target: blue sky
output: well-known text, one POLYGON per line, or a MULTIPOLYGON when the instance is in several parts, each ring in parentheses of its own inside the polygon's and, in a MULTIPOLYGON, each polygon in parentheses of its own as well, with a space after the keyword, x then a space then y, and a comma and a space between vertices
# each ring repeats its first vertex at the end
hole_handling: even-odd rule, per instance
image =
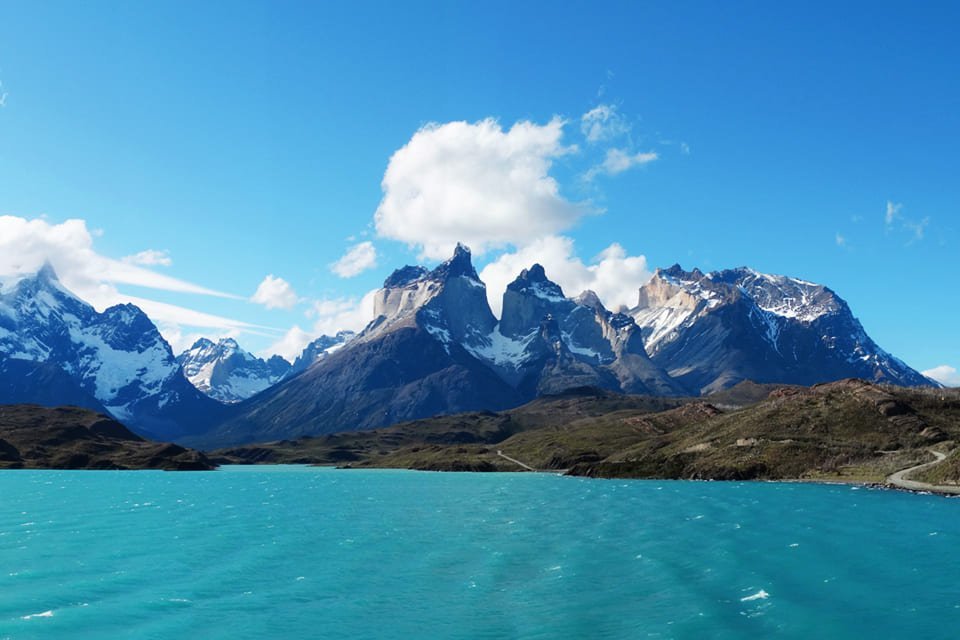
POLYGON ((960 13, 957 3, 620 3, 106 3, 0 2, 0 215, 7 215, 8 270, 52 252, 83 293, 104 305, 118 296, 161 303, 164 332, 179 346, 196 335, 233 333, 248 348, 262 353, 362 316, 361 299, 397 265, 438 258, 453 232, 475 246, 478 265, 501 275, 541 249, 571 285, 586 282, 617 296, 658 266, 714 269, 744 265, 824 283, 843 295, 877 343, 919 369, 960 365, 956 281, 960 235, 960 191, 955 156, 960 134, 960 46, 954 32, 960 13), (376 260, 356 275, 341 277, 330 268, 349 250, 367 241, 347 275, 376 260), (411 189, 428 194, 423 202, 446 205, 438 225, 408 197, 411 189), (498 157, 529 172, 503 188, 498 157), (476 212, 495 209, 520 221, 504 230, 476 212), (268 274, 281 279, 262 291, 259 304, 249 300, 268 274))

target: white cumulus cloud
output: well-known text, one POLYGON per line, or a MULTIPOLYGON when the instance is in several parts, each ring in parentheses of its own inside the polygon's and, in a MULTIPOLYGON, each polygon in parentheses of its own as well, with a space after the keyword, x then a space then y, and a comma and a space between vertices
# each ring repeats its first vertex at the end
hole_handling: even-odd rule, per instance
POLYGON ((954 367, 947 365, 941 365, 928 370, 922 371, 923 375, 936 381, 948 387, 960 387, 960 372, 954 367))
POLYGON ((288 361, 293 363, 302 352, 307 345, 319 336, 304 330, 298 325, 294 325, 277 341, 264 350, 259 354, 261 357, 268 358, 274 355, 279 355, 288 361))
POLYGON ((360 298, 343 298, 316 300, 306 315, 314 322, 309 330, 302 329, 299 325, 295 325, 277 341, 261 352, 264 357, 277 354, 292 362, 310 342, 322 335, 333 335, 342 330, 360 331, 373 319, 374 297, 377 290, 372 290, 360 298))
POLYGON ((638 289, 651 278, 645 256, 629 256, 624 248, 617 243, 611 244, 588 264, 576 256, 573 239, 561 236, 549 236, 533 242, 515 251, 503 254, 482 269, 480 277, 487 285, 488 301, 498 318, 502 308, 502 296, 508 284, 514 280, 521 270, 538 263, 544 267, 547 277, 560 285, 567 296, 574 296, 588 289, 594 291, 607 308, 616 311, 622 306, 632 307, 637 304, 638 289))
POLYGON ((562 144, 564 121, 558 117, 543 125, 527 121, 519 122, 505 131, 496 120, 489 118, 476 123, 456 122, 428 124, 416 132, 408 143, 391 157, 382 182, 383 197, 375 214, 375 228, 381 237, 397 240, 419 249, 426 259, 444 259, 450 256, 458 240, 468 244, 478 256, 491 249, 526 244, 540 237, 564 231, 593 209, 587 204, 568 201, 560 193, 559 184, 549 173, 554 160, 575 149, 562 144))
POLYGON ((330 268, 334 273, 343 278, 351 278, 377 265, 377 254, 376 249, 372 242, 366 241, 357 244, 352 247, 338 260, 332 264, 330 268))
POLYGON ((283 309, 288 310, 294 307, 298 301, 298 296, 290 284, 282 278, 269 274, 262 281, 253 295, 250 300, 255 303, 263 305, 268 309, 283 309))

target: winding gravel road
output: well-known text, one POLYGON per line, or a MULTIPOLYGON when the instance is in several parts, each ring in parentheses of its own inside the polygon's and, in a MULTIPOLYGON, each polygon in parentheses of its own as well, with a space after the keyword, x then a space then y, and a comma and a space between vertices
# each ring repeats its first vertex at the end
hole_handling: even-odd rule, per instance
POLYGON ((926 469, 942 462, 948 455, 935 451, 931 449, 930 451, 936 458, 934 461, 915 466, 896 472, 888 477, 886 483, 900 488, 915 491, 927 491, 935 493, 960 495, 960 486, 948 485, 935 485, 906 479, 906 476, 920 470, 926 469))

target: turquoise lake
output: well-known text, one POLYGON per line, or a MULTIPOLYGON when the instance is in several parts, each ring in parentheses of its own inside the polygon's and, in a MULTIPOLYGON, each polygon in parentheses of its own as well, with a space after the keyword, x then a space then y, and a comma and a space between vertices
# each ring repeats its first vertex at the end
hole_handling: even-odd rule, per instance
POLYGON ((0 471, 0 638, 744 638, 956 638, 960 628, 960 500, 844 486, 798 484, 588 480, 540 474, 455 474, 278 467, 231 467, 208 473, 0 471))

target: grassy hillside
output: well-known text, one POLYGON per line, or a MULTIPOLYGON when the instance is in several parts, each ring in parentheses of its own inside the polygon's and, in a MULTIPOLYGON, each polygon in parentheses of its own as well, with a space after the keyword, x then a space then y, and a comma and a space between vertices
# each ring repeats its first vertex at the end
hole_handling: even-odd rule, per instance
POLYGON ((534 468, 597 477, 733 479, 788 479, 798 478, 879 481, 892 472, 928 458, 927 447, 960 438, 960 393, 952 391, 905 389, 849 380, 809 388, 746 384, 704 400, 636 397, 584 390, 538 400, 515 410, 499 413, 467 414, 422 420, 372 432, 344 434, 217 452, 226 461, 305 462, 371 467, 392 467, 437 470, 523 470, 506 455, 534 468))

